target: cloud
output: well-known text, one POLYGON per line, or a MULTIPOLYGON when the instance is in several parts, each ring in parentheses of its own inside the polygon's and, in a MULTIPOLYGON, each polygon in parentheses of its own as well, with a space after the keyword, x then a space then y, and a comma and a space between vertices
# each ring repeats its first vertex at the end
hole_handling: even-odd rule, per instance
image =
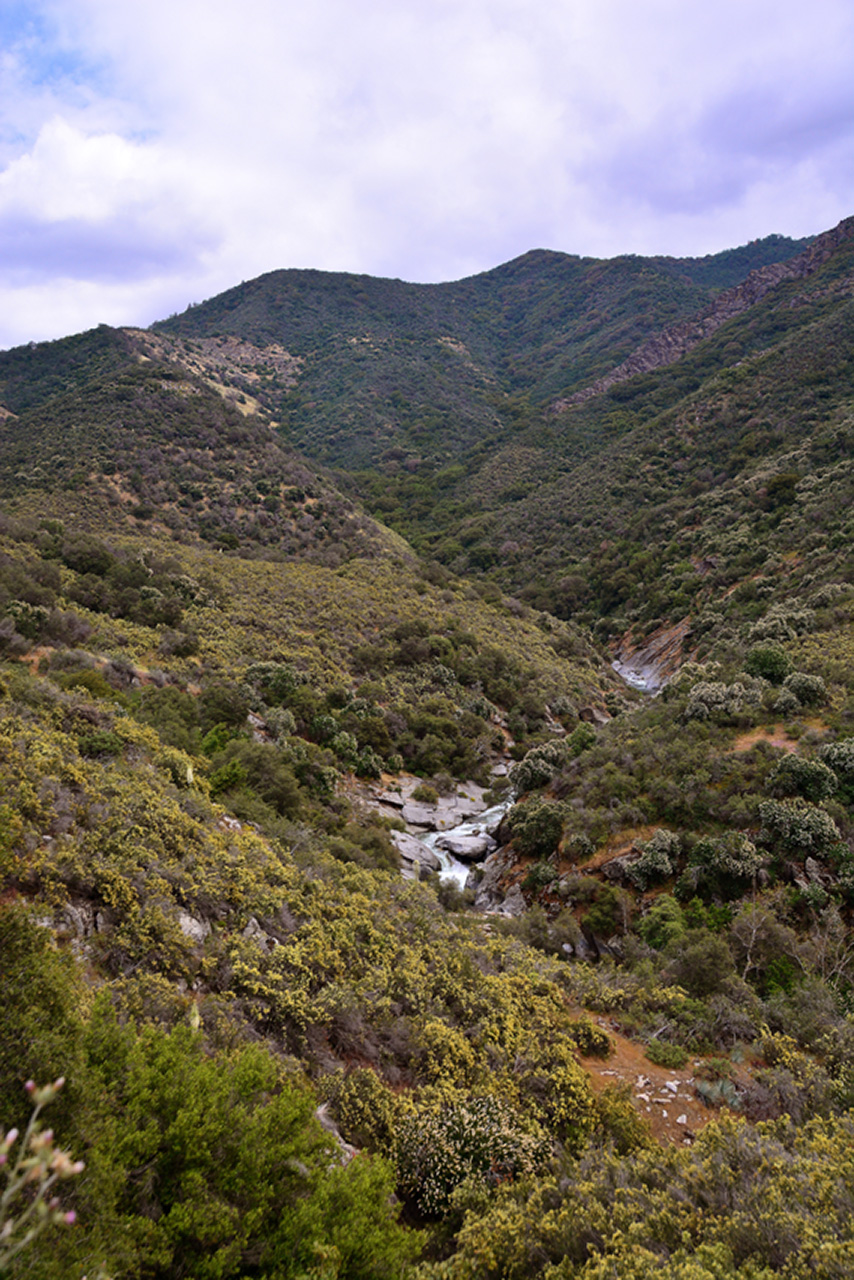
POLYGON ((0 117, 0 249, 8 263, 5 286, 19 302, 0 335, 45 336, 60 313, 47 310, 41 329, 28 329, 51 280, 81 282, 80 326, 124 304, 131 323, 157 318, 147 309, 168 298, 171 310, 277 266, 312 266, 436 280, 479 271, 536 246, 604 256, 626 251, 702 253, 774 231, 797 235, 823 229, 848 213, 844 153, 851 143, 851 15, 845 0, 814 0, 808 22, 795 0, 719 0, 700 8, 666 0, 413 0, 317 0, 309 6, 286 0, 156 0, 130 8, 110 0, 37 0, 7 9, 0 69, 8 87, 0 117))

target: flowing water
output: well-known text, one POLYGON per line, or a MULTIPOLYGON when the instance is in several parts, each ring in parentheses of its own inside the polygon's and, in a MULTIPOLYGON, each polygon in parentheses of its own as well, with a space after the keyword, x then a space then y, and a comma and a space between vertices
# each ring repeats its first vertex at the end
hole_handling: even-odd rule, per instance
POLYGON ((464 862, 440 846, 439 842, 450 836, 460 837, 480 835, 486 833, 492 836, 498 828, 502 819, 513 803, 513 799, 508 799, 449 829, 431 832, 419 838, 435 853, 441 864, 439 875, 441 880, 452 880, 457 882, 461 888, 465 886, 466 880, 473 865, 483 860, 482 857, 464 862))

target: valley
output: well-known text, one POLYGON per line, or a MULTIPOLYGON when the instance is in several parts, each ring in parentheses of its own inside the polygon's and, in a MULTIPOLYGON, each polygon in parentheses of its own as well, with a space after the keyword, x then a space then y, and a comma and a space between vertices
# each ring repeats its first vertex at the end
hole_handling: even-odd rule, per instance
POLYGON ((59 1145, 86 1163, 60 1184, 63 1217, 0 1266, 15 1280, 336 1280, 649 1280, 845 1278, 854 1268, 852 1149, 854 1061, 854 218, 806 242, 775 236, 708 258, 583 259, 539 249, 471 279, 433 286, 314 271, 274 271, 144 330, 108 328, 0 353, 0 946, 5 1014, 0 1032, 0 1126, 24 1130, 30 1103, 24 1084, 67 1080, 44 1112, 59 1145))

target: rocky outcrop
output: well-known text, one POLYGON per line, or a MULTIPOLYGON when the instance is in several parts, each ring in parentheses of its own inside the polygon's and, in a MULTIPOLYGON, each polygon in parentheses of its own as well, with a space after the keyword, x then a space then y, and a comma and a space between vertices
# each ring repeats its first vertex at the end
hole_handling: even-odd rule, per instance
POLYGON ((630 686, 652 693, 658 692, 674 676, 681 666, 691 655, 685 652, 685 643, 691 628, 690 617, 673 626, 660 628, 640 641, 635 641, 630 632, 614 645, 612 667, 630 686))
POLYGON ((476 875, 474 910, 482 912, 501 910, 508 896, 505 880, 515 864, 515 856, 511 848, 500 847, 491 853, 477 870, 470 874, 468 884, 472 884, 472 877, 476 875))
POLYGON ((439 860, 435 853, 421 840, 409 832, 393 831, 391 837, 400 854, 404 878, 415 879, 419 877, 421 869, 432 871, 438 870, 440 866, 439 860))
POLYGON ((462 861, 478 861, 496 848, 496 842, 486 831, 456 836, 452 833, 442 837, 437 841, 438 846, 462 861))
POLYGON ((751 272, 744 281, 720 293, 708 308, 695 317, 677 323, 661 331, 647 341, 618 366, 589 385, 570 396, 553 402, 552 411, 559 412, 585 401, 632 377, 673 363, 731 319, 752 307, 778 285, 787 281, 806 278, 822 266, 845 241, 854 237, 854 217, 844 220, 835 228, 819 236, 806 250, 787 261, 766 265, 751 272))

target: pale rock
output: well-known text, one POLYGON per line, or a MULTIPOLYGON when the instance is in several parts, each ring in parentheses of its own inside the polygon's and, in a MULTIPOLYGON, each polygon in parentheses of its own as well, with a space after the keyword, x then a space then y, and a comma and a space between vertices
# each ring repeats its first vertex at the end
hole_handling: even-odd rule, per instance
POLYGON ((519 885, 515 885, 509 890, 502 903, 500 909, 501 913, 507 915, 514 917, 522 916, 526 908, 525 900, 521 889, 519 885))
POLYGON ((203 943, 211 931, 211 926, 207 921, 201 920, 185 912, 179 912, 178 919, 178 924, 181 931, 188 939, 197 944, 203 943))
POLYGON ((437 806, 408 801, 403 805, 402 812, 403 819, 408 825, 421 827, 430 830, 441 829, 439 825, 439 818, 437 806))
POLYGON ((267 933, 261 926, 256 918, 252 915, 243 931, 243 937, 247 939, 254 940, 264 949, 269 952, 273 950, 279 945, 276 939, 267 933))
POLYGON ((96 929, 94 908, 89 903, 76 905, 68 903, 62 911, 62 921, 76 937, 83 939, 87 937, 96 929))
POLYGON ((813 883, 821 884, 823 879, 821 870, 816 860, 811 857, 807 857, 805 863, 805 870, 807 878, 813 883))
POLYGON ((468 861, 482 858, 496 848, 496 842, 489 835, 485 833, 463 836, 455 836, 451 834, 441 837, 437 842, 440 847, 462 860, 468 861))
POLYGON ((391 837, 404 861, 410 864, 418 863, 429 870, 438 870, 441 864, 435 853, 422 841, 415 836, 407 832, 392 831, 391 837))

